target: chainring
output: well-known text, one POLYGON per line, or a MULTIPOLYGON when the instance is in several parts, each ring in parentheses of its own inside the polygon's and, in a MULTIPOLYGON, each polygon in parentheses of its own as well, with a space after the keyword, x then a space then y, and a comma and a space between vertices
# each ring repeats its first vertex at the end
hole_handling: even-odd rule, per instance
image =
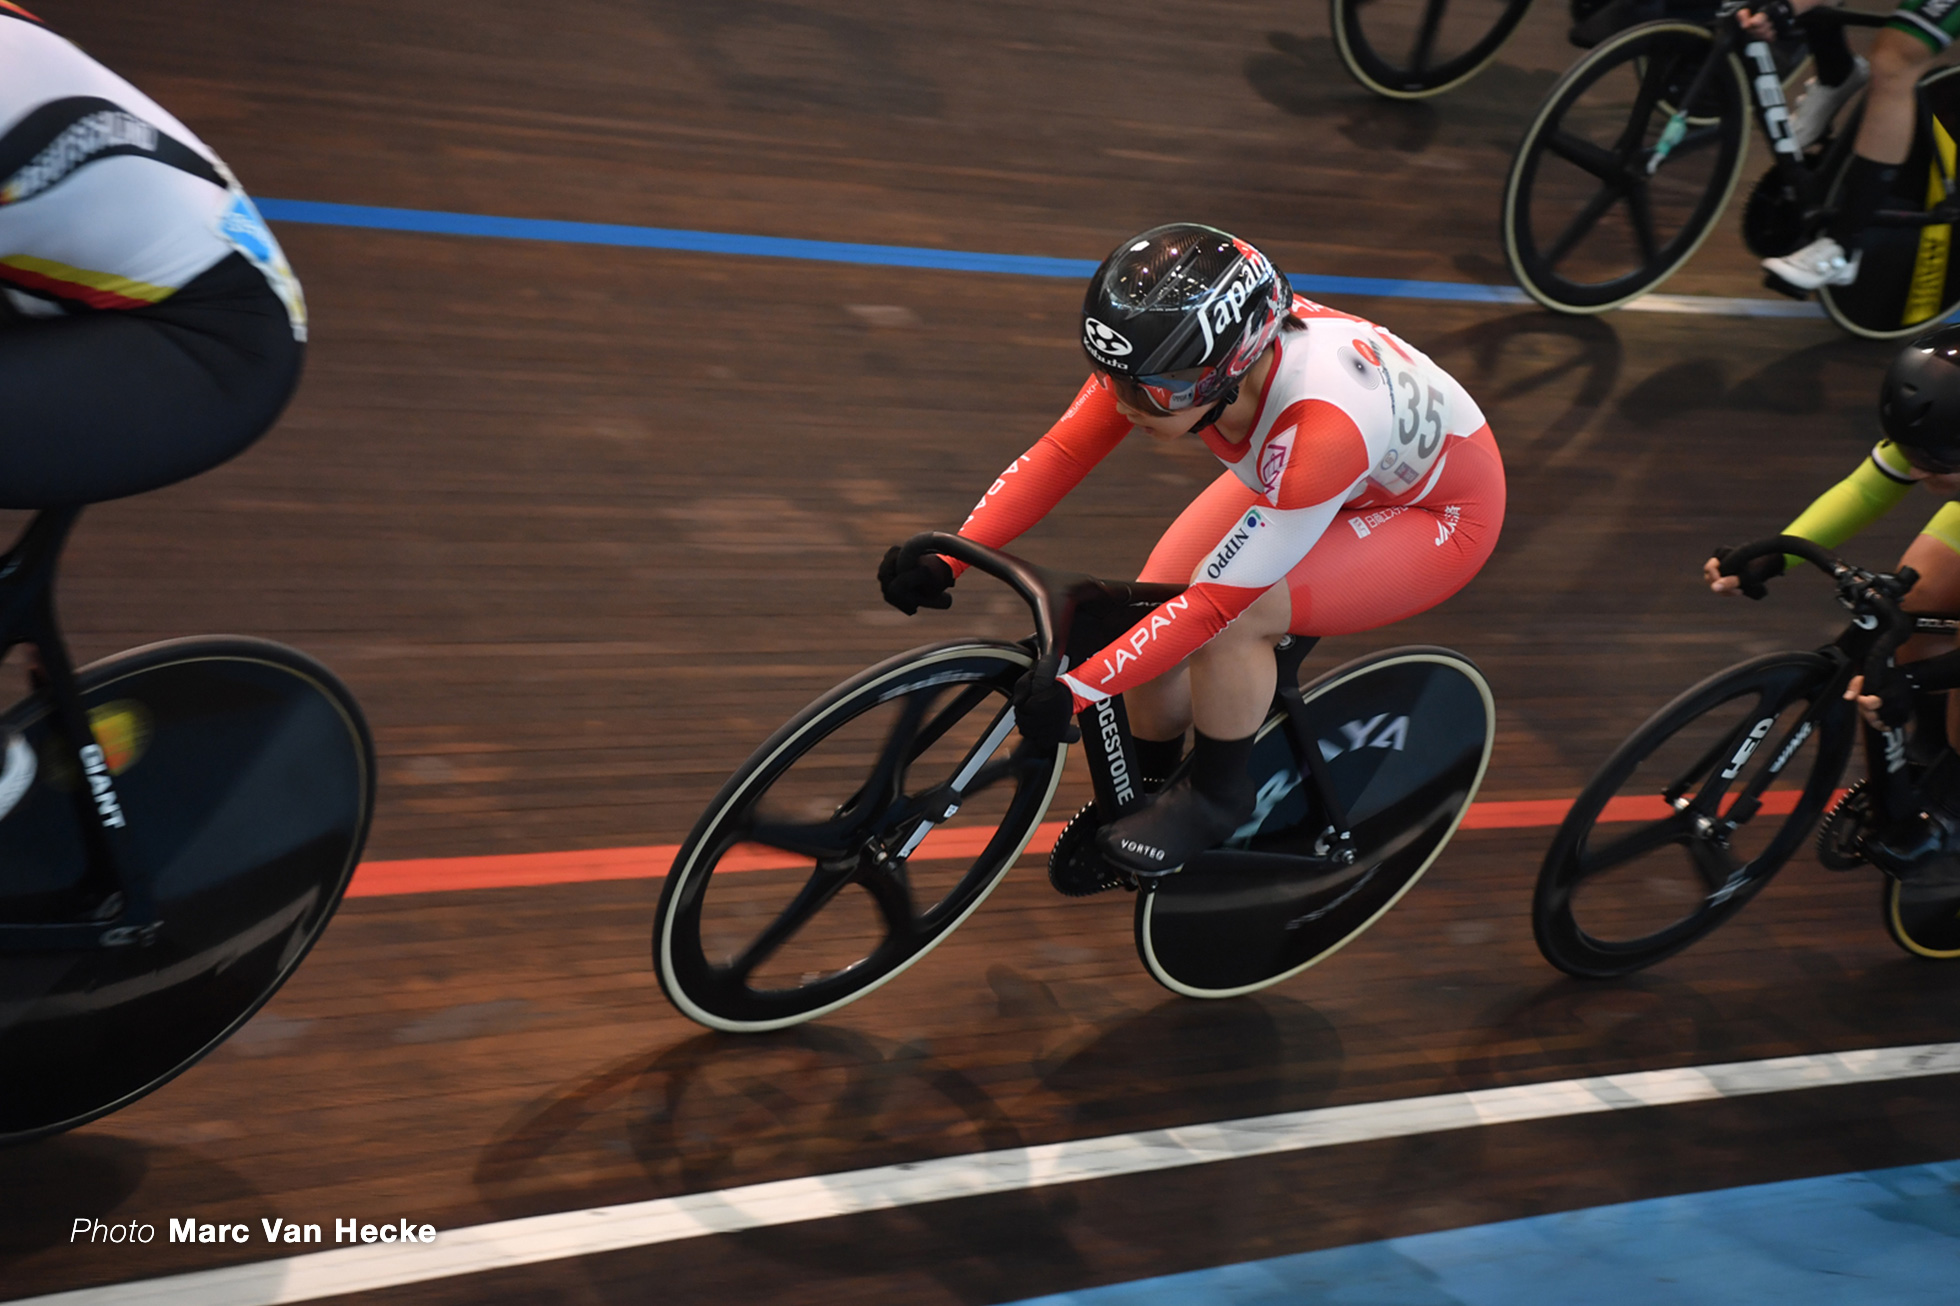
POLYGON ((1823 819, 1817 835, 1816 850, 1819 862, 1828 869, 1835 871, 1851 870, 1869 864, 1863 850, 1865 837, 1870 827, 1872 812, 1868 781, 1861 779, 1852 786, 1823 819))
POLYGON ((1802 201, 1774 167, 1760 178, 1751 191, 1743 211, 1742 232, 1746 247, 1754 255, 1760 258, 1780 257, 1803 246, 1807 234, 1802 201))
POLYGON ((1135 891, 1137 884, 1133 877, 1105 860, 1096 846, 1095 836, 1100 828, 1100 818, 1092 802, 1080 809, 1066 824, 1057 837, 1049 858, 1049 876, 1052 886, 1066 897, 1087 897, 1119 887, 1135 891))

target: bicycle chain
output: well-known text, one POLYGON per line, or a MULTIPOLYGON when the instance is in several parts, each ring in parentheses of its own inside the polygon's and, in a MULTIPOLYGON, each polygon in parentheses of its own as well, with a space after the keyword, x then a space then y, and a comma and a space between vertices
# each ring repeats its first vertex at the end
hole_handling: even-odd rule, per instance
POLYGON ((1101 825, 1092 802, 1080 809, 1066 824, 1057 837, 1049 858, 1048 870, 1051 886, 1067 897, 1086 897, 1120 887, 1134 891, 1137 886, 1134 878, 1106 861, 1095 846, 1095 836, 1101 825))
POLYGON ((1826 868, 1835 871, 1846 871, 1868 864, 1862 849, 1871 818, 1871 803, 1867 780, 1861 779, 1851 786, 1820 823, 1816 844, 1817 859, 1826 868))

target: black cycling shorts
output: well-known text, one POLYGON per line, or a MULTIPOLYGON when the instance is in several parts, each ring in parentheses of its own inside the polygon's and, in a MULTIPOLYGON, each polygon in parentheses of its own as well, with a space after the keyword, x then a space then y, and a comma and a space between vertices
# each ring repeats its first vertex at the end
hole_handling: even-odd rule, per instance
POLYGON ((297 385, 305 346, 295 340, 285 307, 250 262, 233 253, 160 303, 137 309, 37 318, 15 315, 0 300, 0 508, 34 508, 114 499, 160 488, 214 467, 243 451, 273 424, 297 385))

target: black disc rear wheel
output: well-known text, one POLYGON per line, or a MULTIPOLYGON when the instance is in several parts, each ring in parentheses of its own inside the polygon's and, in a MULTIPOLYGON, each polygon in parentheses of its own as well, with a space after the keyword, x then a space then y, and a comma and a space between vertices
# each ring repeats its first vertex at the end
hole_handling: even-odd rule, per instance
POLYGON ((965 641, 901 655, 842 684, 802 711, 753 754, 717 795, 678 853, 660 899, 652 946, 662 990, 686 1016, 712 1028, 730 1031, 772 1030, 815 1018, 868 994, 923 957, 983 901, 1023 851, 1052 798, 1067 748, 1032 750, 1014 733, 1007 694, 1033 661, 1018 645, 965 641))
POLYGON ((1852 735, 1847 712, 1829 695, 1837 666, 1819 653, 1770 654, 1716 674, 1665 706, 1620 746, 1575 801, 1548 850, 1534 895, 1534 930, 1543 956, 1562 971, 1588 979, 1622 975, 1657 962, 1704 936, 1742 908, 1801 845, 1829 801, 1848 758, 1852 735))
MULTIPOLYGON (((373 747, 357 704, 329 671, 296 651, 263 640, 178 640, 111 657, 78 673, 82 697, 124 810, 128 872, 149 884, 161 919, 153 943, 76 951, 0 950, 0 1143, 72 1128, 136 1100, 198 1061, 250 1017, 293 972, 324 928, 355 869, 373 809, 373 747)), ((9 755, 0 787, 17 800, 0 813, 0 921, 23 926, 71 920, 88 861, 76 800, 81 777, 43 697, 36 694, 0 716, 9 755)))
POLYGON ((1448 649, 1413 647, 1383 651, 1335 669, 1302 690, 1304 725, 1347 819, 1346 830, 1334 828, 1316 784, 1308 783, 1283 713, 1270 717, 1256 737, 1250 767, 1259 787, 1252 817, 1225 847, 1201 854, 1138 896, 1134 928, 1139 955, 1154 978, 1177 993, 1200 998, 1230 998, 1276 984, 1332 955, 1385 914, 1434 863, 1468 809, 1488 763, 1496 716, 1488 685, 1472 663, 1448 649))
POLYGON ((1881 900, 1882 916, 1890 937, 1905 951, 1922 959, 1943 961, 1960 959, 1960 885, 1917 886, 1905 884, 1888 876, 1884 881, 1881 900))

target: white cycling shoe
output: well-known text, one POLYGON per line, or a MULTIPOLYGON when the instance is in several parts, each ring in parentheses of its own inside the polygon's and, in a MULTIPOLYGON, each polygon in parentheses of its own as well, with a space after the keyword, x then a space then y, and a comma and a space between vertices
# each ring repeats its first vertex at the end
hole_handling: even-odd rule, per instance
POLYGON ((1842 246, 1829 236, 1823 236, 1791 254, 1762 260, 1762 266, 1770 275, 1801 291, 1814 291, 1825 286, 1851 285, 1857 278, 1862 252, 1855 252, 1847 256, 1842 246))
POLYGON ((1790 117, 1791 133, 1799 150, 1806 150, 1821 140, 1842 108, 1870 81, 1870 64, 1863 56, 1856 56, 1852 74, 1840 86, 1824 86, 1814 77, 1808 80, 1790 117))

